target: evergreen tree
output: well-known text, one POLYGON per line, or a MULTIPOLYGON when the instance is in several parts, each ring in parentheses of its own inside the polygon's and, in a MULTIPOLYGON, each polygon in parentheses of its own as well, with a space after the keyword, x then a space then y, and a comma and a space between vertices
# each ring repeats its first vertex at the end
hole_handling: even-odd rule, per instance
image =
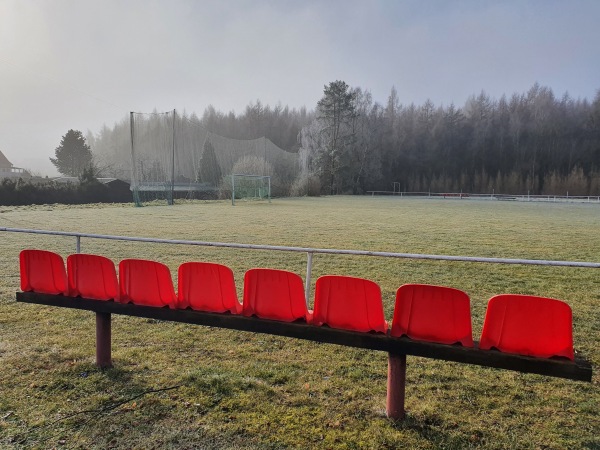
POLYGON ((83 169, 83 171, 79 177, 80 184, 88 184, 99 183, 98 178, 99 175, 97 169, 94 165, 90 165, 90 166, 83 169))
POLYGON ((215 152, 214 148, 210 141, 207 140, 204 145, 203 153, 200 162, 200 168, 198 174, 198 181, 201 182, 208 183, 213 186, 217 186, 221 180, 222 174, 215 152))
POLYGON ((62 138, 60 144, 55 150, 55 154, 56 158, 49 158, 60 173, 66 176, 82 176, 84 169, 92 167, 93 158, 92 153, 83 136, 82 132, 70 129, 62 138))
POLYGON ((342 162, 354 137, 352 122, 356 115, 355 101, 356 95, 345 82, 337 80, 324 87, 324 96, 318 103, 318 119, 322 125, 321 131, 325 136, 324 142, 326 147, 317 154, 317 163, 325 185, 329 185, 331 195, 336 193, 340 189, 338 176, 340 171, 342 162))

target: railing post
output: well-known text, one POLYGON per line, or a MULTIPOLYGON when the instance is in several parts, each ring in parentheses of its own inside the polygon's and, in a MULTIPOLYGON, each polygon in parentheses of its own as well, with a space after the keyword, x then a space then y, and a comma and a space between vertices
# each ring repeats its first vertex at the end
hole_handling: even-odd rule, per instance
POLYGON ((100 368, 108 368, 112 367, 111 354, 111 314, 109 313, 96 312, 96 365, 100 368))
POLYGON ((312 263, 313 253, 309 252, 307 254, 307 269, 306 274, 305 291, 305 295, 306 297, 305 300, 308 308, 310 296, 311 276, 312 268, 312 263))
POLYGON ((77 254, 81 253, 81 238, 80 236, 76 236, 76 252, 77 254))
POLYGON ((387 417, 396 420, 403 420, 405 416, 404 402, 405 398, 406 372, 406 354, 395 354, 391 352, 388 355, 388 367, 387 390, 386 409, 387 417))

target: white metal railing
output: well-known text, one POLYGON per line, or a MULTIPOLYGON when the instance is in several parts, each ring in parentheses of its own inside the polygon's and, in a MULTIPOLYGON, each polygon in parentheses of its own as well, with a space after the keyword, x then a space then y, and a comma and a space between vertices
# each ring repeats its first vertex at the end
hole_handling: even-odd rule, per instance
POLYGON ((457 199, 471 199, 494 200, 506 200, 538 202, 566 202, 589 203, 600 203, 600 196, 571 196, 567 191, 566 195, 544 195, 522 194, 502 194, 496 193, 484 194, 480 194, 460 192, 419 192, 385 191, 367 191, 371 196, 380 195, 388 195, 404 197, 423 197, 434 198, 457 199))
POLYGON ((309 300, 313 254, 329 254, 397 258, 481 263, 529 265, 590 268, 600 268, 600 263, 590 262, 500 258, 423 254, 352 250, 315 248, 282 246, 247 244, 188 240, 166 239, 111 235, 31 229, 0 227, 0 232, 23 233, 75 237, 75 249, 77 253, 81 253, 81 238, 153 243, 164 244, 187 245, 243 249, 307 253, 307 264, 305 288, 307 304, 309 300))

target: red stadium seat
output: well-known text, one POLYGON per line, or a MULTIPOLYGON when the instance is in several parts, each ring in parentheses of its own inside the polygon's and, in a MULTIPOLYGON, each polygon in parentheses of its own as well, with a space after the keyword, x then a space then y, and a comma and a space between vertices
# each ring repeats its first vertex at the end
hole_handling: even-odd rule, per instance
POLYGON ((407 284, 400 287, 397 292, 391 335, 397 337, 405 335, 412 339, 445 344, 454 344, 459 343, 467 347, 473 347, 471 316, 470 311, 470 300, 467 294, 457 289, 447 287, 419 284, 407 284))
POLYGON ((244 278, 243 316, 250 316, 254 315, 261 318, 291 322, 302 319, 310 324, 312 317, 312 311, 307 310, 303 283, 301 277, 294 273, 282 270, 258 268, 247 271, 244 278))
POLYGON ((120 262, 119 267, 120 291, 120 301, 124 303, 131 302, 138 305, 177 308, 177 298, 174 290, 170 272, 167 266, 159 262, 137 259, 127 259, 120 262))
POLYGON ((572 332, 572 310, 565 302, 548 298, 524 295, 505 294, 492 297, 489 301, 480 342, 478 347, 485 350, 494 348, 500 351, 538 357, 563 357, 573 360, 574 356, 572 332))
POLYGON ((109 300, 113 299, 118 300, 119 296, 119 289, 115 266, 111 260, 103 256, 88 254, 73 254, 67 257, 67 267, 69 291, 71 296, 80 296, 85 298, 101 300, 109 300))
POLYGON ((195 310, 207 311, 220 313, 228 311, 233 314, 241 314, 242 306, 237 297, 233 273, 231 269, 223 265, 205 262, 189 262, 181 265, 178 271, 178 296, 179 308, 185 308, 189 307, 195 310))
POLYGON ((20 256, 20 272, 21 290, 25 292, 30 291, 48 294, 60 294, 67 295, 68 291, 67 286, 67 278, 63 258, 59 255, 50 251, 29 249, 21 251, 20 256))
POLYGON ((327 275, 316 280, 313 324, 364 332, 376 332, 387 333, 388 325, 384 317, 380 287, 372 281, 355 277, 327 275))

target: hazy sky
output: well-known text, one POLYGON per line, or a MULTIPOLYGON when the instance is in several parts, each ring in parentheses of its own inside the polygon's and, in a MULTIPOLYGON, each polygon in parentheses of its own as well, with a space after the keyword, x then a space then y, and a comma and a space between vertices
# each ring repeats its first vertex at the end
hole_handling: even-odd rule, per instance
POLYGON ((437 105, 452 102, 461 107, 469 96, 484 90, 492 97, 526 91, 536 82, 552 88, 558 97, 567 91, 572 97, 593 99, 600 84, 600 0, 528 1, 375 0, 269 1, 220 0, 215 1, 187 0, 0 0, 0 149, 14 165, 52 176, 57 174, 49 160, 63 135, 70 129, 97 132, 105 122, 109 126, 127 116, 129 111, 184 110, 201 114, 209 104, 222 111, 242 112, 247 104, 260 99, 263 104, 313 108, 322 95, 324 85, 338 79, 371 91, 376 102, 385 103, 393 85, 402 103, 422 103, 429 98, 437 105))

